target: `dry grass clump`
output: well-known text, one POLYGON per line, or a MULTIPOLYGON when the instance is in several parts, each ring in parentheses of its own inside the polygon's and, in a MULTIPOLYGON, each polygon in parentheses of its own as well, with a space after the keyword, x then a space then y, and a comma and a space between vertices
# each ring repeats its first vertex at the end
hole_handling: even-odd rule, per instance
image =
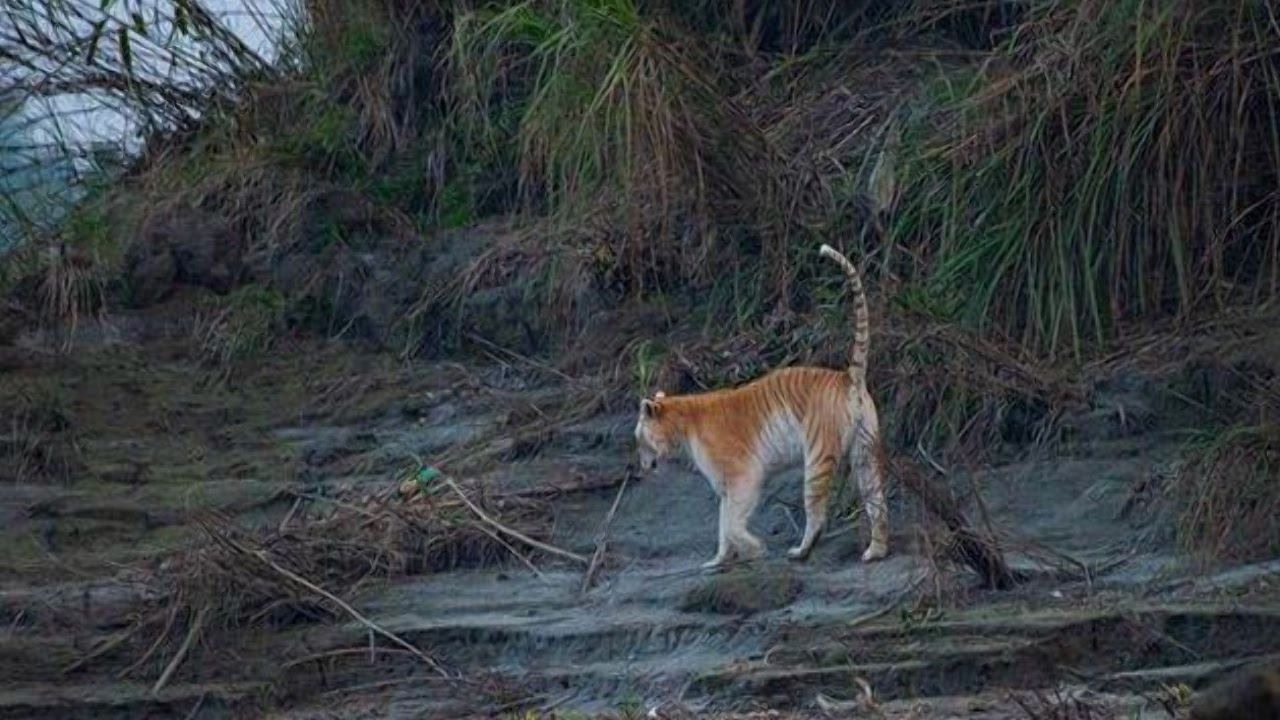
POLYGON ((224 301, 216 303, 209 311, 197 315, 192 326, 192 333, 202 359, 218 379, 225 380, 244 362, 253 359, 270 347, 283 319, 284 299, 278 294, 255 285, 236 290, 224 301))
POLYGON ((440 670, 430 655, 376 625, 349 604, 348 599, 371 579, 439 572, 458 567, 490 564, 514 556, 526 563, 543 547, 535 537, 549 534, 547 514, 535 497, 489 497, 481 490, 464 491, 451 480, 432 486, 413 479, 405 485, 365 496, 327 499, 303 495, 278 528, 252 532, 213 512, 196 519, 201 537, 186 550, 160 564, 150 583, 157 591, 133 626, 103 643, 71 667, 69 671, 125 646, 135 653, 124 674, 157 674, 156 687, 163 687, 206 638, 229 641, 223 630, 285 626, 300 622, 348 620, 364 624, 370 631, 440 670), (318 503, 318 511, 298 511, 305 500, 318 503))
POLYGON ((1267 423, 1253 426, 1238 426, 1200 437, 1191 443, 1166 492, 1177 515, 1176 523, 1180 543, 1194 556, 1212 562, 1249 562, 1275 558, 1280 552, 1280 426, 1267 423))
POLYGON ((68 342, 78 326, 80 319, 102 309, 105 304, 105 277, 97 261, 84 252, 68 250, 66 243, 47 246, 43 261, 43 275, 39 288, 40 307, 46 320, 62 323, 66 328, 68 342))
POLYGON ((963 457, 976 457, 1007 445, 1012 447, 1041 445, 1057 440, 1060 420, 1068 411, 1085 406, 1087 390, 1066 370, 1036 357, 1013 343, 997 341, 957 325, 909 319, 895 323, 882 341, 887 346, 880 357, 892 358, 892 363, 871 361, 871 378, 886 417, 885 438, 894 446, 905 447, 922 446, 957 452, 963 457))

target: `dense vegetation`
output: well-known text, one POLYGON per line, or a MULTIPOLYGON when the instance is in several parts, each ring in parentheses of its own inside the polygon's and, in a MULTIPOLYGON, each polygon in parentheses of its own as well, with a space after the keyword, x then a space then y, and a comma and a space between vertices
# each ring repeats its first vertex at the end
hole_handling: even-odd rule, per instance
POLYGON ((237 41, 197 2, 95 3, 61 0, 44 16, 10 3, 3 57, 27 69, 20 82, 33 93, 79 91, 108 100, 139 123, 149 140, 130 177, 149 196, 221 205, 251 237, 265 243, 292 208, 251 198, 289 196, 319 182, 352 189, 426 232, 512 211, 559 221, 589 238, 594 271, 636 294, 733 283, 737 318, 811 300, 803 283, 815 236, 861 238, 858 250, 876 277, 921 311, 1003 331, 1040 350, 1073 349, 1108 339, 1123 322, 1269 298, 1280 282, 1280 61, 1280 29, 1271 4, 1257 0, 1198 2, 954 2, 950 0, 693 3, 564 0, 479 4, 401 0, 312 0, 286 28, 282 56, 271 63, 237 41), (163 66, 184 71, 174 81, 163 66))

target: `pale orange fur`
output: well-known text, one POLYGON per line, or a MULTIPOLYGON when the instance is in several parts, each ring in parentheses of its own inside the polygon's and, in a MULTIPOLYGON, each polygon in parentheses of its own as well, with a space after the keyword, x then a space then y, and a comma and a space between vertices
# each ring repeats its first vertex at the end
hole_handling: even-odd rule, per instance
POLYGON ((718 552, 706 566, 720 565, 735 554, 754 558, 764 552, 763 544, 747 530, 747 522, 759 501, 764 480, 769 473, 802 462, 805 469, 806 528, 800 544, 788 553, 796 560, 807 557, 824 526, 835 474, 845 457, 858 475, 860 491, 871 525, 871 541, 862 558, 869 562, 887 554, 888 527, 883 478, 872 445, 879 440, 878 414, 865 384, 868 331, 866 299, 856 269, 841 255, 824 244, 822 254, 843 266, 855 297, 855 343, 846 372, 813 367, 782 368, 737 388, 671 398, 660 392, 642 402, 635 432, 642 466, 650 470, 658 459, 683 451, 709 480, 720 499, 718 552))

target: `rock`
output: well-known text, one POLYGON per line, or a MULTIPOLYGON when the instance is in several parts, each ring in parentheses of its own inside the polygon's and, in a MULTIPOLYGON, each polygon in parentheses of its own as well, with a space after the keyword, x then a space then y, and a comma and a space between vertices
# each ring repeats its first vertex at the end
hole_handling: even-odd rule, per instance
POLYGON ((125 256, 125 277, 130 290, 130 302, 136 307, 147 307, 167 299, 178 284, 203 287, 224 295, 240 283, 244 276, 244 241, 223 219, 204 211, 185 208, 180 211, 152 216, 144 224, 125 256))
POLYGON ((172 294, 177 278, 176 264, 170 251, 163 247, 134 245, 126 255, 125 273, 130 290, 130 303, 136 307, 147 307, 163 301, 172 294))

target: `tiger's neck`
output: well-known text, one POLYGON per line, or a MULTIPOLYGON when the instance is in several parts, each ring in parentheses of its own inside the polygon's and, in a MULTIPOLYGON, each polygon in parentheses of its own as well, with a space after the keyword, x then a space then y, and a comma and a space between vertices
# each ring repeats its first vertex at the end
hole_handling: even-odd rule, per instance
POLYGON ((666 398, 663 410, 666 415, 664 421, 682 453, 687 457, 691 457, 692 443, 697 441, 698 430, 704 409, 698 396, 678 396, 666 398))

